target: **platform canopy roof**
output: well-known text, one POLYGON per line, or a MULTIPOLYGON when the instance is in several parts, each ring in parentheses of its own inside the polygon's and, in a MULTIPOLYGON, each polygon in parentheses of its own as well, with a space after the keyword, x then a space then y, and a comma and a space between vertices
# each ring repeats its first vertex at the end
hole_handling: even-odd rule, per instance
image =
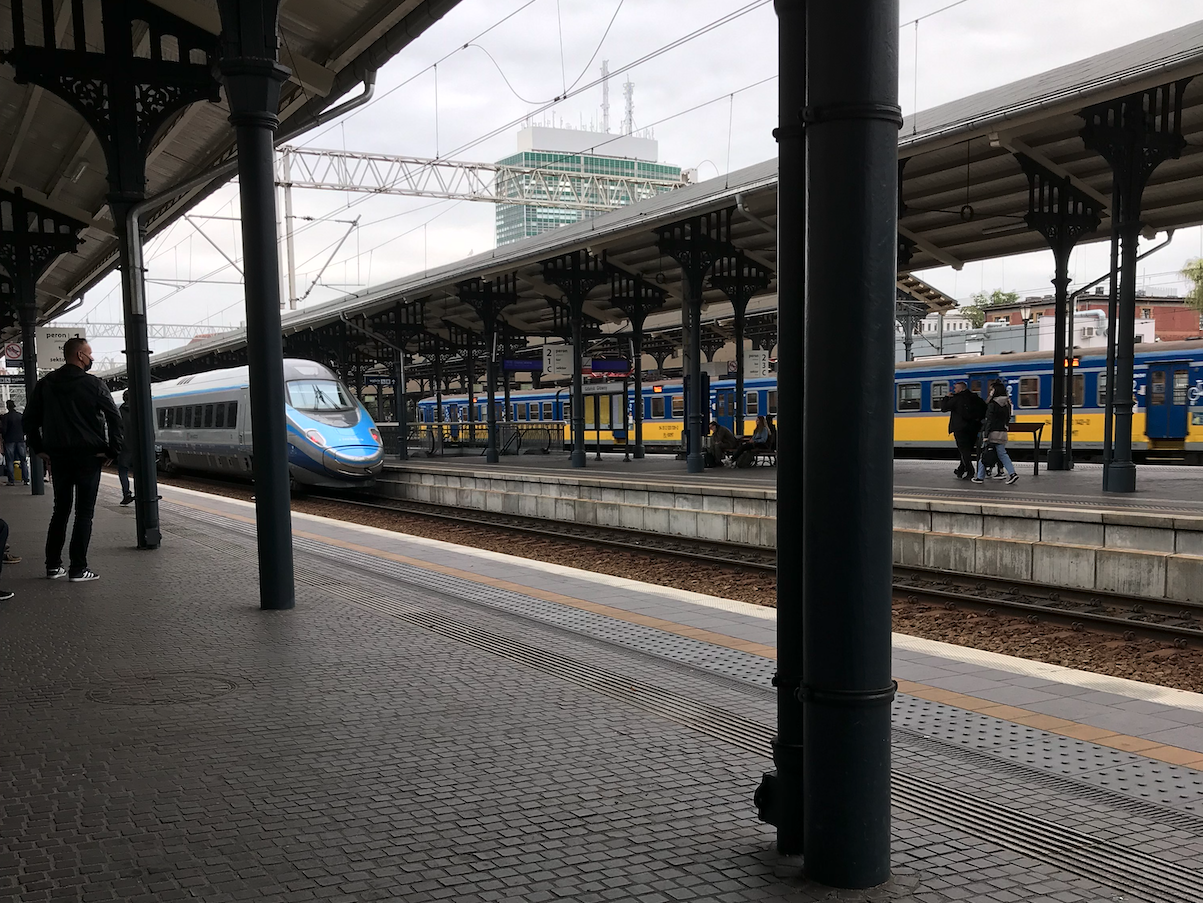
MULTIPOLYGON (((1028 181, 1013 152, 1022 152, 1054 172, 1064 174, 1103 207, 1110 204, 1111 176, 1107 162, 1083 145, 1081 111, 1088 106, 1203 73, 1203 21, 923 112, 905 120, 898 145, 902 169, 900 234, 916 245, 907 271, 997 257, 1046 248, 1043 237, 1023 225, 1029 202, 1028 181)), ((480 331, 481 323, 472 308, 457 297, 456 285, 472 279, 516 273, 519 300, 502 314, 516 331, 534 335, 553 335, 555 317, 547 299, 559 299, 561 292, 541 279, 541 261, 582 248, 629 272, 639 274, 666 292, 666 313, 681 306, 681 273, 674 260, 658 251, 656 228, 714 210, 734 207, 732 241, 752 260, 776 273, 777 161, 769 160, 709 181, 694 184, 631 206, 283 317, 285 334, 315 329, 403 305, 422 305, 433 332, 453 327, 480 331)), ((1157 230, 1203 223, 1203 77, 1186 87, 1182 119, 1187 144, 1180 158, 1161 164, 1145 191, 1145 223, 1157 230)), ((188 364, 202 370, 220 354, 244 347, 245 332, 237 330, 154 357, 154 366, 188 364)), ((621 323, 625 316, 609 302, 609 286, 599 286, 584 305, 587 318, 600 325, 621 323)), ((951 306, 951 300, 932 287, 905 283, 904 273, 898 288, 938 310, 951 306)), ((1106 238, 1110 224, 1105 211, 1096 238, 1106 238)), ((710 289, 704 300, 722 303, 722 293, 710 289)))
MULTIPOLYGON (((107 168, 102 148, 81 115, 64 101, 38 86, 15 84, 11 66, 0 66, 0 187, 10 191, 22 189, 26 197, 87 224, 79 252, 59 257, 39 283, 39 309, 44 320, 56 315, 116 266, 117 242, 107 204, 107 168)), ((282 132, 305 125, 321 110, 354 93, 368 71, 379 68, 457 4, 459 0, 289 0, 280 6, 281 62, 293 70, 293 78, 285 85, 280 105, 282 132)), ((152 195, 195 177, 234 155, 234 134, 224 96, 220 103, 193 103, 161 129, 149 155, 147 191, 152 195)), ((221 31, 215 0, 144 0, 216 35, 221 31)), ((148 224, 152 235, 232 175, 227 174, 153 213, 148 224)), ((13 47, 13 0, 0 0, 0 49, 13 47)), ((58 39, 62 41, 69 26, 72 0, 52 0, 58 39)), ((100 34, 101 0, 88 0, 84 7, 89 34, 100 34)), ((25 0, 27 30, 37 35, 41 20, 42 0, 25 0)))

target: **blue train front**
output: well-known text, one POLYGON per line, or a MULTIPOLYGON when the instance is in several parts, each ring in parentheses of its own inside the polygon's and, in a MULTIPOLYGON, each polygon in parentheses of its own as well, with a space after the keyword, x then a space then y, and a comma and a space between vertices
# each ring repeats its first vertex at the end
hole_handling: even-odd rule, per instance
MULTIPOLYGON (((382 469, 384 453, 380 436, 366 410, 328 368, 312 361, 285 359, 284 368, 290 475, 294 484, 326 488, 346 488, 371 484, 382 469)), ((153 391, 160 465, 169 470, 180 469, 247 476, 253 474, 253 446, 247 367, 241 367, 187 376, 155 385, 153 391)))

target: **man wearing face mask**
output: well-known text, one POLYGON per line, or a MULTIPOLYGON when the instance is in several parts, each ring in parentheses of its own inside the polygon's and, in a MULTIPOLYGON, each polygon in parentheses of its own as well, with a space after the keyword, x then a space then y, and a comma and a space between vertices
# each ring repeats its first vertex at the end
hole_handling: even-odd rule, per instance
POLYGON ((123 441, 122 418, 106 387, 100 379, 87 373, 93 362, 91 347, 84 338, 76 337, 66 341, 63 351, 66 364, 39 380, 25 411, 24 424, 30 451, 52 466, 54 477, 54 505, 46 542, 46 576, 52 580, 66 575, 72 583, 98 579, 99 575, 88 567, 87 556, 102 465, 119 454, 123 441), (69 550, 69 569, 63 569, 62 550, 74 501, 75 517, 69 550))

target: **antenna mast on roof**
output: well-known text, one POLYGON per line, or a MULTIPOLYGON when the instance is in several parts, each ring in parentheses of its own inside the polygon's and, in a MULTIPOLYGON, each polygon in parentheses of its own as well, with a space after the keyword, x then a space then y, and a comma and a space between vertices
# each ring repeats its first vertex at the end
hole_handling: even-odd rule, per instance
POLYGON ((633 99, 634 85, 629 80, 624 83, 625 115, 622 128, 622 135, 632 135, 634 130, 633 121, 633 112, 634 106, 633 99))
POLYGON ((601 66, 602 82, 602 113, 603 117, 602 126, 602 132, 609 134, 610 116, 609 92, 608 83, 608 60, 604 60, 601 66))

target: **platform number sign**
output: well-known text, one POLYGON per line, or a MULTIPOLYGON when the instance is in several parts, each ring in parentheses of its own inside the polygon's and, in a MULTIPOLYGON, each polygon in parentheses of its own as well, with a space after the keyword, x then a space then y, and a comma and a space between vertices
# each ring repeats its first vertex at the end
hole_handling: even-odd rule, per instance
POLYGON ((6 361, 21 361, 23 352, 21 344, 13 342, 4 344, 4 357, 6 361))

